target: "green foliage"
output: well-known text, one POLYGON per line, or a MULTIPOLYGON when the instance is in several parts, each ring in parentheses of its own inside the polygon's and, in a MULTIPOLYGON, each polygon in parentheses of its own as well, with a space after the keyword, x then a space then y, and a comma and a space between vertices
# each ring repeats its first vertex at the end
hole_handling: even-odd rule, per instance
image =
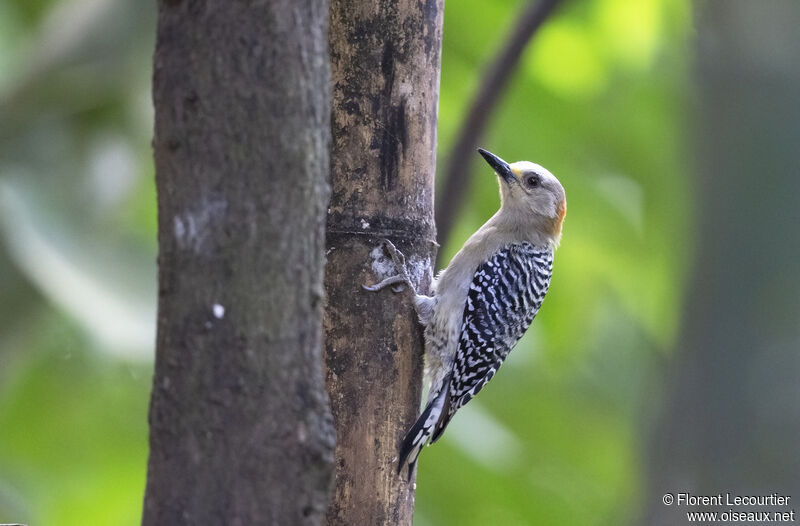
MULTIPOLYGON (((546 24, 525 56, 481 144, 510 161, 525 159, 539 162, 556 174, 567 189, 569 206, 562 245, 557 254, 550 293, 537 320, 492 383, 460 414, 442 441, 422 454, 416 513, 420 524, 623 524, 635 511, 641 477, 641 421, 650 391, 648 386, 658 351, 669 349, 676 331, 690 241, 691 199, 683 141, 687 51, 688 3, 653 1, 631 3, 623 1, 573 3, 546 24), (476 412, 493 415, 483 428, 465 424, 476 412), (480 435, 507 436, 501 443, 481 440, 480 435), (498 446, 512 457, 498 462, 498 446), (468 446, 478 439, 483 448, 468 446)), ((501 45, 521 6, 518 1, 485 13, 480 2, 468 0, 446 8, 440 116, 440 162, 446 162, 446 154, 487 63, 501 45), (483 36, 478 38, 458 38, 459 34, 483 36)), ((498 207, 497 182, 477 156, 474 163, 469 202, 444 250, 447 260, 463 242, 498 207)))
POLYGON ((0 521, 25 521, 31 524, 137 524, 142 501, 147 447, 146 422, 147 393, 150 381, 150 366, 132 365, 88 350, 85 336, 58 313, 46 312, 32 316, 29 322, 37 330, 17 339, 16 344, 28 352, 4 355, 4 379, 0 393, 0 521))
MULTIPOLYGON (((540 32, 522 60, 481 144, 509 160, 526 159, 541 163, 558 176, 567 188, 569 211, 550 293, 538 319, 496 378, 455 420, 441 441, 421 455, 416 524, 621 524, 636 511, 642 479, 642 420, 649 408, 654 367, 675 338, 691 240, 692 203, 684 143, 689 5, 687 0, 597 0, 568 3, 540 32)), ((151 154, 150 62, 154 29, 152 6, 129 0, 16 0, 0 4, 0 290, 5 300, 0 309, 0 520, 47 524, 133 524, 139 521, 146 465, 146 411, 150 378, 155 300, 155 195, 151 154)), ((444 163, 486 66, 504 42, 524 2, 463 0, 446 4, 438 156, 444 163)), ((450 240, 442 247, 447 257, 498 207, 496 182, 476 154, 469 178, 470 196, 450 240)))

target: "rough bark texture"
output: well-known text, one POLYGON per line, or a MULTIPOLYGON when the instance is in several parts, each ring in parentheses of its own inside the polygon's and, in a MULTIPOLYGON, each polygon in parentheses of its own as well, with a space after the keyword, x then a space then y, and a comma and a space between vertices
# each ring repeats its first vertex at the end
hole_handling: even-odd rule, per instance
POLYGON ((433 193, 443 0, 389 0, 333 0, 331 8, 330 49, 334 85, 332 167, 332 197, 328 216, 325 333, 327 379, 337 434, 335 491, 327 516, 328 524, 355 525, 410 524, 413 511, 413 485, 397 474, 397 456, 401 438, 417 415, 420 399, 423 339, 413 310, 410 293, 394 294, 388 289, 375 294, 361 290, 361 283, 373 283, 395 272, 378 247, 381 238, 389 238, 406 254, 411 275, 422 292, 429 286, 434 244, 433 193))
MULTIPOLYGON (((736 511, 790 511, 800 490, 800 459, 797 454, 800 441, 800 352, 800 326, 797 315, 800 310, 800 230, 800 209, 796 203, 800 190, 800 151, 796 145, 800 132, 800 42, 796 30, 800 7, 796 1, 752 2, 745 0, 715 0, 699 4, 697 78, 699 82, 695 145, 698 161, 699 236, 693 277, 670 397, 651 444, 650 486, 643 525, 685 524, 687 507, 661 503, 664 493, 769 495, 775 493, 793 496, 789 506, 732 508, 736 511)), ((699 507, 700 511, 727 511, 733 507, 699 507)))
POLYGON ((227 0, 161 1, 159 11, 153 94, 156 114, 154 143, 159 212, 159 302, 157 352, 150 415, 150 455, 143 523, 147 525, 206 524, 321 524, 327 508, 332 481, 334 436, 322 369, 322 321, 325 212, 329 197, 330 81, 327 34, 327 2, 315 0, 275 0, 268 2, 238 2, 227 0))

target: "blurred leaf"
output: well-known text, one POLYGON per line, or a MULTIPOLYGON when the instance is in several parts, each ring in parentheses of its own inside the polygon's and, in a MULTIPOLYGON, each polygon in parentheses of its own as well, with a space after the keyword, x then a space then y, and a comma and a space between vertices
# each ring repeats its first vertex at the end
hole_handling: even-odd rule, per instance
POLYGON ((44 211, 46 207, 36 202, 30 193, 26 193, 22 186, 8 178, 0 181, 0 217, 6 242, 18 266, 49 299, 75 317, 101 344, 103 348, 130 358, 149 359, 155 336, 155 261, 138 261, 133 251, 112 252, 110 244, 99 244, 89 240, 69 228, 62 217, 58 226, 44 211))
POLYGON ((74 327, 64 324, 60 318, 50 313, 38 319, 38 330, 26 341, 27 353, 18 355, 3 371, 0 392, 0 488, 9 488, 4 494, 16 495, 17 504, 7 509, 0 498, 0 522, 26 522, 30 524, 84 525, 89 524, 138 524, 143 492, 146 460, 146 395, 151 375, 149 367, 128 365, 96 358, 85 350, 86 343, 74 327), (22 517, 15 514, 21 511, 30 514, 22 517))
POLYGON ((537 44, 533 49, 529 66, 538 80, 553 91, 562 95, 578 97, 594 96, 607 87, 609 71, 602 56, 584 27, 571 21, 562 19, 544 26, 538 38, 537 44))

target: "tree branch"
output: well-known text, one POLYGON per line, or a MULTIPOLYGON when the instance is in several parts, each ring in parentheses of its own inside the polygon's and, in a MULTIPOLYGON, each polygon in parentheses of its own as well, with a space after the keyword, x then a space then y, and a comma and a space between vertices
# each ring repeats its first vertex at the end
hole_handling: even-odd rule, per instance
POLYGON ((453 224, 466 196, 467 186, 464 182, 469 173, 469 168, 475 156, 473 154, 492 112, 504 91, 512 75, 527 44, 559 4, 562 0, 535 0, 523 11, 513 32, 504 46, 490 64, 483 76, 483 80, 462 127, 458 138, 448 156, 442 185, 436 205, 436 221, 439 241, 443 244, 449 237, 453 224))

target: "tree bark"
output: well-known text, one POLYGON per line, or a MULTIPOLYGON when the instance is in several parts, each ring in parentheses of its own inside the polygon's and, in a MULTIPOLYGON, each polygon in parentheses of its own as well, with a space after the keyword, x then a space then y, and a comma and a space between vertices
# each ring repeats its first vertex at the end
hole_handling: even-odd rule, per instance
MULTIPOLYGON (((800 131, 800 45, 795 26, 800 17, 800 4, 791 0, 757 3, 741 0, 713 0, 698 6, 698 48, 696 68, 699 101, 695 114, 696 131, 698 230, 693 276, 685 313, 679 351, 666 406, 650 443, 650 488, 644 525, 685 524, 687 507, 661 503, 664 493, 690 492, 696 495, 714 495, 727 492, 750 495, 791 495, 800 495, 800 462, 797 453, 800 442, 800 353, 800 333, 797 316, 800 311, 800 241, 797 197, 800 193, 800 152, 796 146, 800 131)), ((754 511, 750 508, 724 506, 716 511, 754 511)), ((758 508, 762 511, 788 511, 796 506, 758 508)), ((699 511, 714 511, 714 507, 700 507, 699 511)))
POLYGON ((406 255, 411 276, 422 292, 429 285, 435 248, 433 202, 443 0, 378 0, 333 0, 331 8, 330 48, 333 84, 332 198, 328 215, 325 331, 326 375, 337 434, 335 491, 327 516, 327 524, 411 524, 413 509, 413 485, 397 474, 397 454, 402 437, 417 415, 420 399, 423 340, 408 291, 396 295, 387 289, 376 294, 362 290, 361 283, 373 283, 396 272, 378 246, 381 238, 388 238, 406 255))
POLYGON ((322 370, 322 320, 325 210, 329 199, 330 79, 327 34, 328 17, 327 2, 311 0, 274 0, 270 2, 233 2, 228 0, 160 1, 153 90, 155 110, 155 152, 159 221, 159 302, 156 364, 150 412, 150 453, 143 524, 321 524, 327 507, 332 482, 334 435, 322 370))

